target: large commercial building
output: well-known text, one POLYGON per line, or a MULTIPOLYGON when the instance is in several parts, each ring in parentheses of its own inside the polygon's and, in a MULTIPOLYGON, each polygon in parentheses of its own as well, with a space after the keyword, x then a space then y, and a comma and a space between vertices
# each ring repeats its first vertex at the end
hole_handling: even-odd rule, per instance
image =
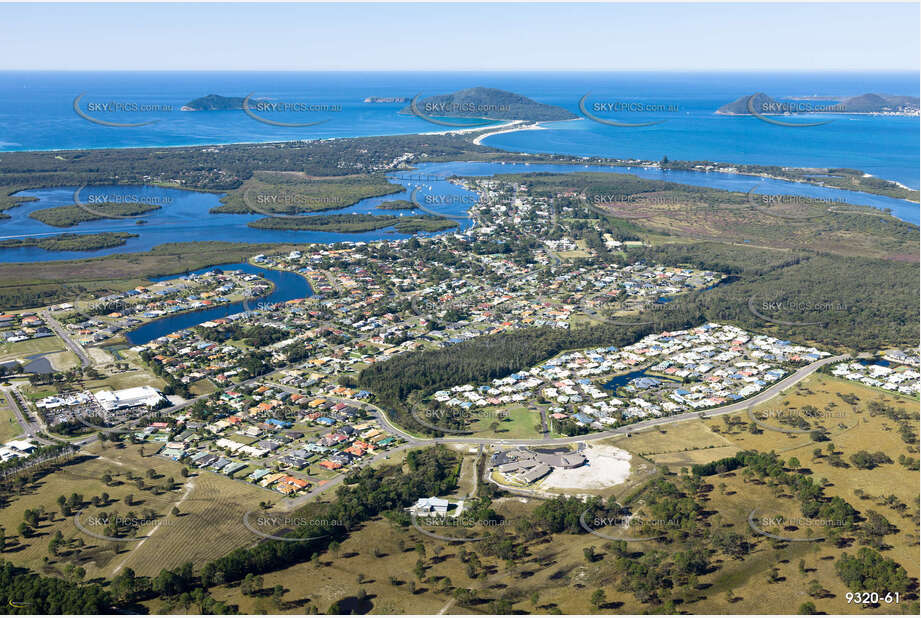
POLYGON ((163 401, 163 397, 160 392, 149 386, 141 386, 113 391, 109 390, 99 391, 95 393, 96 400, 103 409, 110 412, 115 410, 139 406, 153 407, 163 401))

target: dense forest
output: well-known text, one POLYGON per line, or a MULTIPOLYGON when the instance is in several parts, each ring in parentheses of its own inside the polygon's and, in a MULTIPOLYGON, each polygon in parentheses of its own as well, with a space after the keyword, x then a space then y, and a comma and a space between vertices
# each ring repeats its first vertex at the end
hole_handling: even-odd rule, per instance
POLYGON ((732 276, 715 288, 676 297, 672 312, 647 311, 636 318, 638 322, 650 320, 654 323, 634 327, 609 325, 568 329, 531 328, 480 337, 435 350, 413 351, 373 365, 361 371, 358 383, 376 393, 391 410, 397 421, 419 429, 406 405, 438 390, 461 384, 486 382, 534 365, 565 350, 605 345, 622 346, 650 333, 685 328, 709 321, 733 323, 745 328, 804 343, 813 342, 831 349, 874 350, 888 346, 900 347, 915 345, 919 336, 918 299, 918 265, 865 258, 845 258, 806 253, 781 252, 713 243, 688 243, 639 248, 625 259, 721 271, 732 276))
POLYGON ((306 230, 339 233, 358 233, 393 227, 399 233, 432 232, 458 227, 458 223, 447 219, 429 216, 413 216, 407 217, 374 215, 357 213, 356 214, 321 215, 298 217, 268 217, 248 223, 250 227, 262 229, 293 230, 306 230))
POLYGON ((231 191, 221 198, 222 205, 212 209, 212 213, 253 214, 251 213, 293 215, 348 207, 363 199, 402 192, 404 186, 390 182, 382 175, 362 174, 324 178, 308 178, 298 174, 256 172, 251 180, 239 188, 231 191))
POLYGON ((99 615, 110 612, 111 602, 110 595, 97 583, 75 583, 56 578, 44 577, 0 559, 0 595, 9 602, 2 604, 2 613, 34 615, 75 614, 99 615))
POLYGON ((50 251, 87 251, 115 247, 124 245, 128 239, 138 237, 137 234, 118 232, 104 232, 88 234, 76 234, 70 233, 44 237, 31 237, 7 239, 0 241, 0 248, 12 248, 35 247, 50 251))
POLYGON ((54 207, 36 210, 30 213, 30 217, 49 225, 57 227, 70 227, 84 222, 100 220, 111 218, 123 218, 139 216, 146 213, 160 209, 159 205, 143 203, 120 203, 106 202, 104 203, 95 203, 90 206, 71 205, 54 207))

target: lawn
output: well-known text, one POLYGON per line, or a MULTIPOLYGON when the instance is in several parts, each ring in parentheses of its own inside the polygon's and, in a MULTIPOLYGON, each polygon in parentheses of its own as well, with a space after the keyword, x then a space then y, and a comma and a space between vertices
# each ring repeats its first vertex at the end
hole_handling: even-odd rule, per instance
POLYGON ((22 434, 22 430, 12 410, 6 404, 6 399, 0 394, 0 443, 4 443, 22 434))
POLYGON ((11 360, 37 354, 65 350, 66 348, 63 342, 56 336, 37 338, 13 343, 0 343, 0 360, 11 360))
POLYGON ((521 438, 536 438, 542 436, 536 428, 540 423, 540 414, 538 410, 531 410, 524 406, 516 405, 494 411, 490 410, 487 417, 474 412, 471 416, 478 419, 469 426, 474 437, 521 438), (498 411, 508 413, 504 418, 497 418, 498 411), (491 428, 495 422, 496 430, 491 428))

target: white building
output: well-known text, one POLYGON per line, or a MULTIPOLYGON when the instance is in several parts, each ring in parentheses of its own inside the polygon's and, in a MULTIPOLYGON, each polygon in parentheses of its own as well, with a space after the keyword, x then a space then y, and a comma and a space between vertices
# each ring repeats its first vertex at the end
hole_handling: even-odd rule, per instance
POLYGON ((119 409, 144 405, 148 407, 154 407, 162 401, 163 397, 160 392, 149 386, 141 386, 113 391, 108 390, 96 392, 95 397, 101 407, 105 410, 110 412, 119 409))
POLYGON ((449 501, 445 499, 433 497, 421 498, 416 501, 418 502, 410 509, 417 515, 427 515, 431 514, 446 515, 449 505, 449 501))

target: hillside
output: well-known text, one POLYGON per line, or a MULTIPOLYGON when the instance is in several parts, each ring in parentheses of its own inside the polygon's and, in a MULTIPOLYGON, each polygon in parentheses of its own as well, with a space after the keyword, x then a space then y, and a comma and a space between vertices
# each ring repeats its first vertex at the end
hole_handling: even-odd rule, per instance
MULTIPOLYGON (((549 121, 568 120, 578 117, 562 107, 540 103, 522 95, 494 88, 476 87, 445 95, 438 95, 415 101, 415 106, 419 113, 426 115, 448 117, 481 118, 505 120, 549 121)), ((404 114, 414 114, 413 106, 409 105, 400 111, 404 114)))
POLYGON ((719 108, 715 113, 723 115, 750 115, 749 101, 751 97, 752 108, 758 112, 769 114, 788 113, 897 113, 906 114, 917 113, 919 106, 919 97, 896 95, 883 95, 871 93, 840 99, 789 102, 776 100, 762 92, 746 95, 719 108))
POLYGON ((243 108, 244 97, 226 97, 214 94, 209 95, 195 99, 189 102, 182 107, 182 111, 216 111, 239 110, 243 108))

